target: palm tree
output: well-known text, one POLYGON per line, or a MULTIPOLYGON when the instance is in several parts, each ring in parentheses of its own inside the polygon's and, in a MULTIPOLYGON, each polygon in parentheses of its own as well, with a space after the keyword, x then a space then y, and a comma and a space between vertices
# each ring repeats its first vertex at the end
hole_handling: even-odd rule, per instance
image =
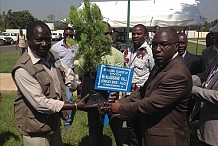
POLYGON ((9 9, 6 15, 5 11, 3 11, 2 16, 3 23, 4 25, 4 29, 6 30, 9 16, 11 15, 12 11, 13 10, 9 9))

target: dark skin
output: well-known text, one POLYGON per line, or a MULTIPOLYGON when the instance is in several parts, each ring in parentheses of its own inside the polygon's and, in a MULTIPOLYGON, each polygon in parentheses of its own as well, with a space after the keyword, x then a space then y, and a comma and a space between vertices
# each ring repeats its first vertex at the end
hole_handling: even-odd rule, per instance
POLYGON ((2 96, 0 91, 0 102, 1 102, 3 97, 2 96))
POLYGON ((218 32, 212 32, 212 38, 214 39, 215 45, 217 48, 218 46, 218 32))
POLYGON ((155 64, 163 65, 164 64, 168 62, 178 50, 177 47, 178 47, 178 43, 177 34, 172 32, 172 31, 169 27, 161 29, 155 34, 152 44, 152 48, 153 56, 155 60, 155 64))
MULTIPOLYGON (((28 44, 33 53, 34 53, 40 57, 46 59, 49 51, 51 47, 51 32, 47 27, 43 26, 38 26, 33 29, 33 34, 28 40, 28 44)), ((85 97, 75 104, 77 104, 77 109, 80 110, 86 110, 88 107, 86 104, 87 101, 89 96, 87 94, 85 97)), ((71 109, 76 110, 76 105, 73 103, 64 103, 64 105, 61 110, 69 110, 71 109)), ((93 106, 95 106, 94 104, 93 106)), ((88 106, 90 107, 92 106, 88 106)))
POLYGON ((187 48, 188 41, 187 40, 187 35, 183 33, 179 33, 178 36, 178 52, 181 57, 185 52, 187 48))
MULTIPOLYGON (((20 31, 20 35, 23 36, 23 32, 21 28, 19 31, 20 31)), ((17 40, 16 45, 16 49, 19 49, 17 48, 18 46, 19 40, 17 40)))
POLYGON ((67 47, 71 47, 67 45, 66 40, 68 38, 72 38, 73 40, 74 32, 75 31, 69 30, 65 30, 64 33, 64 43, 67 47))
POLYGON ((33 34, 27 41, 30 48, 34 53, 40 57, 45 59, 46 58, 51 47, 51 31, 49 30, 44 26, 38 26, 33 29, 33 34))
MULTIPOLYGON (((178 42, 177 35, 175 31, 174 33, 172 29, 167 27, 167 28, 160 29, 155 35, 154 38, 152 48, 153 54, 155 61, 156 64, 162 65, 166 63, 176 54, 178 45, 176 42, 178 42)), ((101 108, 101 110, 103 110, 107 112, 119 113, 119 109, 121 104, 118 99, 115 103, 105 103, 106 106, 101 108)))
POLYGON ((147 39, 148 38, 144 32, 143 28, 139 26, 135 26, 137 27, 133 27, 132 32, 132 38, 134 49, 135 52, 147 39))
POLYGON ((154 25, 154 33, 155 33, 160 30, 160 28, 157 24, 155 27, 154 25))

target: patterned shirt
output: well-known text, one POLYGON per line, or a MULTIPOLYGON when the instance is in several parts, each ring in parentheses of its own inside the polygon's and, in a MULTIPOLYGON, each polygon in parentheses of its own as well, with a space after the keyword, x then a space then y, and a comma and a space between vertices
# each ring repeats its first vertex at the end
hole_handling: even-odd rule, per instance
POLYGON ((129 68, 134 68, 134 73, 132 83, 135 83, 137 86, 142 87, 147 79, 148 79, 150 72, 154 65, 154 61, 153 57, 152 50, 148 44, 146 43, 148 42, 144 42, 135 52, 133 52, 134 48, 130 48, 126 50, 123 52, 125 59, 125 66, 129 68))

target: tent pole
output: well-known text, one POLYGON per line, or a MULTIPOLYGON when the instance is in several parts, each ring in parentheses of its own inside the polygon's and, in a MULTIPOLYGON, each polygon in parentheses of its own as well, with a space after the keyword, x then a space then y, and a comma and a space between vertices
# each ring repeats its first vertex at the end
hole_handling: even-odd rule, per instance
POLYGON ((196 47, 196 54, 197 56, 198 49, 199 37, 200 26, 198 29, 198 34, 196 47))
POLYGON ((130 0, 128 0, 128 4, 127 15, 127 29, 126 40, 127 38, 126 45, 128 49, 129 47, 129 29, 130 15, 130 0))

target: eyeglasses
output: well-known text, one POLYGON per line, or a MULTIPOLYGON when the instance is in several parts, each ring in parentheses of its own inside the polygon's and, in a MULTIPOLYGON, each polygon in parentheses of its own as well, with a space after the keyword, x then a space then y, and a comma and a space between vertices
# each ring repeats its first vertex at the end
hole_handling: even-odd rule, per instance
POLYGON ((68 36, 71 38, 75 37, 74 36, 73 34, 64 34, 65 37, 69 37, 68 36))
POLYGON ((166 49, 170 47, 172 45, 178 43, 176 42, 171 42, 173 43, 166 42, 162 42, 156 43, 158 42, 152 42, 152 48, 155 48, 159 46, 161 49, 166 49))
POLYGON ((182 45, 184 46, 188 43, 186 42, 178 42, 179 45, 182 45))
POLYGON ((104 35, 112 35, 112 32, 104 32, 104 35))

